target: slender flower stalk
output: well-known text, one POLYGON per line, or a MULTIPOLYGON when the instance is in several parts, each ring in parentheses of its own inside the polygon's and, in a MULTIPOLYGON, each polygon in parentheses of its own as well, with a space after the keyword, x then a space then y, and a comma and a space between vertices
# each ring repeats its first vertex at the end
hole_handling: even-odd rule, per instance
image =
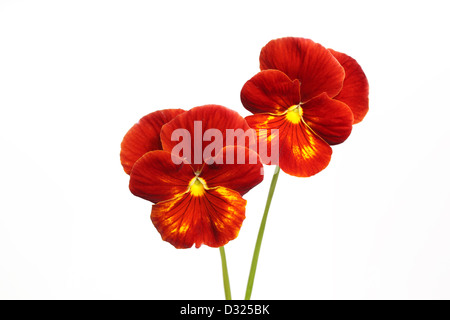
POLYGON ((227 266, 225 251, 224 247, 223 246, 219 248, 220 252, 222 265, 223 281, 224 288, 225 294, 225 298, 226 300, 230 300, 232 299, 231 294, 230 284, 227 266))
POLYGON ((260 153, 262 163, 267 165, 278 164, 275 169, 255 247, 245 298, 250 300, 262 240, 268 213, 280 169, 291 176, 302 177, 310 177, 324 170, 331 160, 333 146, 344 142, 350 135, 354 124, 361 122, 369 110, 369 86, 367 78, 357 61, 344 53, 329 49, 309 39, 294 37, 287 37, 272 40, 262 48, 259 59, 261 70, 245 83, 241 91, 241 101, 244 107, 253 114, 245 118, 249 126, 256 130, 259 145, 274 146, 278 151, 277 162, 260 153), (275 134, 267 135, 267 131, 277 130, 275 134))
POLYGON ((250 300, 251 295, 253 287, 255 275, 260 251, 266 223, 269 210, 275 189, 280 171, 280 167, 277 165, 275 168, 268 195, 264 212, 263 217, 261 222, 255 247, 251 266, 249 275, 245 297, 245 300, 250 300))

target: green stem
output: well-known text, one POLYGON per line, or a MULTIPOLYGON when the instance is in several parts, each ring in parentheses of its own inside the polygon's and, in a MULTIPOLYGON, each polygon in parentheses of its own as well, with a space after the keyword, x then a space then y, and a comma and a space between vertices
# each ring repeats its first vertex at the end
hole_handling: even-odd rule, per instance
POLYGON ((231 300, 231 294, 229 278, 228 274, 227 263, 226 258, 225 251, 224 247, 221 247, 219 248, 221 257, 222 265, 223 280, 225 295, 225 299, 227 300, 231 300))
POLYGON ((261 223, 257 239, 255 247, 249 276, 247 286, 245 297, 245 300, 250 300, 251 295, 258 261, 259 255, 260 250, 265 228, 266 223, 269 210, 275 189, 277 182, 280 170, 279 166, 276 166, 274 172, 271 183, 262 220, 261 223))

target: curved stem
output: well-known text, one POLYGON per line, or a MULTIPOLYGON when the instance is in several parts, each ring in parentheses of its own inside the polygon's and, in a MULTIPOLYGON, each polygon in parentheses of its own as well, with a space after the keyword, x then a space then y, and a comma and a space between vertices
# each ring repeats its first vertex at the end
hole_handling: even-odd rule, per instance
POLYGON ((225 251, 224 247, 220 247, 219 249, 220 251, 222 266, 223 280, 225 295, 225 299, 227 300, 231 300, 231 292, 229 279, 227 265, 225 251))
POLYGON ((274 172, 271 183, 262 220, 261 223, 257 239, 255 247, 249 276, 247 286, 245 297, 245 300, 250 300, 251 295, 258 261, 259 255, 260 250, 263 237, 268 214, 272 199, 274 193, 278 178, 280 170, 279 166, 276 166, 274 172))

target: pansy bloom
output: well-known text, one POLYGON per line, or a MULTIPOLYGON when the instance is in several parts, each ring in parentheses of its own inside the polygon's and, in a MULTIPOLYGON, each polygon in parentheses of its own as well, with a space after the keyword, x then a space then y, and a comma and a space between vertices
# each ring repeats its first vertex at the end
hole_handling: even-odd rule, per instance
POLYGON ((250 129, 244 118, 237 113, 224 107, 216 105, 208 105, 195 108, 180 114, 161 127, 160 133, 161 149, 147 152, 134 163, 130 175, 130 189, 133 194, 154 203, 150 218, 163 239, 177 248, 190 248, 195 244, 197 248, 204 244, 211 247, 220 247, 237 237, 245 217, 246 200, 241 197, 263 180, 262 165, 257 154, 249 149, 251 137, 241 140, 250 129), (227 139, 227 133, 234 133, 232 139, 227 139), (183 152, 179 152, 180 143, 185 147, 183 152))
POLYGON ((249 125, 257 131, 259 139, 268 144, 277 140, 279 151, 279 158, 269 161, 262 159, 266 164, 277 164, 286 173, 301 177, 309 177, 323 170, 328 164, 331 158, 332 150, 330 146, 344 142, 351 133, 353 124, 361 122, 368 110, 368 84, 366 76, 357 62, 347 55, 324 47, 308 39, 288 37, 270 41, 262 50, 260 56, 260 67, 262 71, 246 82, 241 91, 241 100, 245 108, 255 115, 245 117, 249 125), (270 134, 272 129, 277 129, 275 134, 270 134))

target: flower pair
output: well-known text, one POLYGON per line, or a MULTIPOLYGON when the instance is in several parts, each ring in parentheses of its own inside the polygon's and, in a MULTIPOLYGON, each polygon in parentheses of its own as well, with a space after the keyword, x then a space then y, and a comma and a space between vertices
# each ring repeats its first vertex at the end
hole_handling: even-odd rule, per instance
POLYGON ((151 220, 163 238, 177 248, 199 247, 203 244, 213 247, 220 247, 237 237, 245 216, 246 201, 241 197, 248 191, 263 180, 262 165, 257 154, 249 148, 255 137, 248 134, 250 129, 246 121, 236 112, 219 105, 206 105, 186 111, 179 109, 170 109, 153 112, 143 118, 129 130, 122 141, 120 159, 125 172, 130 175, 130 190, 135 195, 153 202, 151 220))
POLYGON ((361 122, 368 110, 368 83, 365 75, 358 63, 347 55, 324 47, 308 39, 291 37, 272 40, 262 50, 260 56, 260 72, 244 84, 241 93, 242 106, 254 114, 244 119, 236 112, 217 105, 200 106, 187 111, 179 109, 171 109, 154 112, 144 117, 127 132, 121 146, 121 162, 126 173, 130 174, 130 189, 133 194, 153 202, 151 217, 153 223, 163 238, 177 248, 199 247, 203 244, 214 247, 221 247, 237 236, 245 216, 246 201, 241 196, 263 180, 262 164, 277 165, 286 173, 300 177, 309 177, 323 170, 330 162, 332 151, 331 146, 344 142, 351 133, 353 124, 361 122), (269 149, 277 155, 266 156, 269 149), (260 152, 263 145, 266 152, 260 152))

